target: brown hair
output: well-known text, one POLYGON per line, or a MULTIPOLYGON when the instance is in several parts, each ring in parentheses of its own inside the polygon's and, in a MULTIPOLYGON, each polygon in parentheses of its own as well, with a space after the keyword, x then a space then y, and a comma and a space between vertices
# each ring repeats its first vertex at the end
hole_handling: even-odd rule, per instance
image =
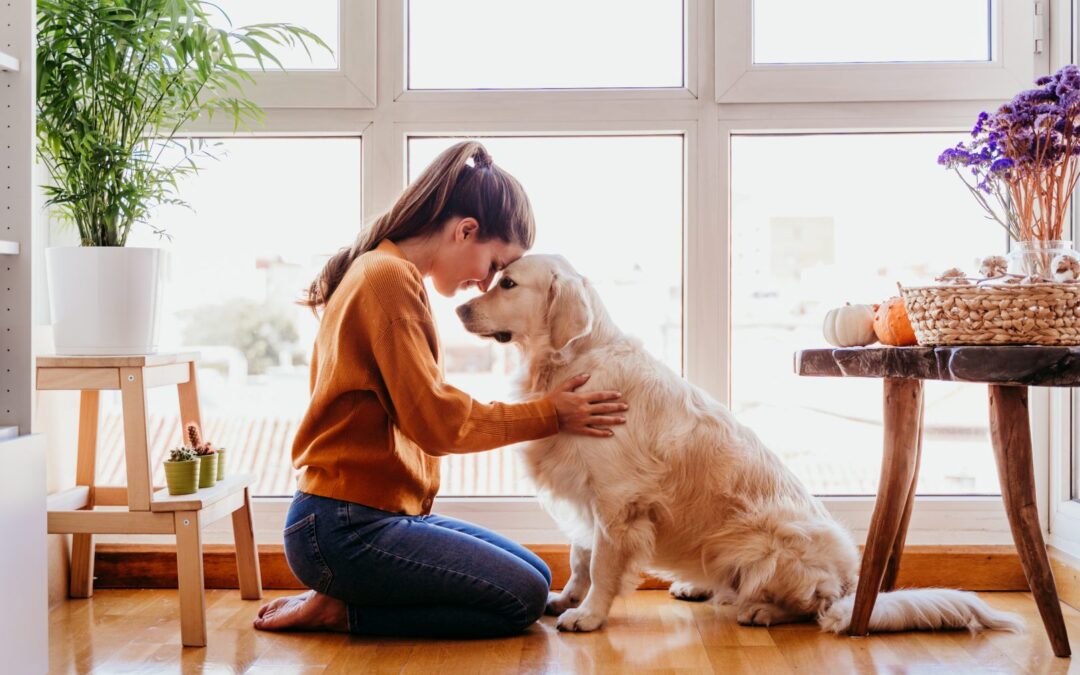
POLYGON ((482 241, 497 238, 508 243, 516 243, 526 249, 531 248, 535 235, 534 216, 527 196, 518 181, 494 163, 483 145, 475 141, 464 141, 456 144, 441 153, 402 194, 390 209, 360 233, 351 247, 343 248, 331 258, 307 290, 307 298, 300 303, 315 311, 326 304, 354 260, 362 254, 373 249, 384 240, 396 242, 416 236, 428 236, 439 230, 448 219, 455 217, 473 217, 479 224, 478 239, 482 241))

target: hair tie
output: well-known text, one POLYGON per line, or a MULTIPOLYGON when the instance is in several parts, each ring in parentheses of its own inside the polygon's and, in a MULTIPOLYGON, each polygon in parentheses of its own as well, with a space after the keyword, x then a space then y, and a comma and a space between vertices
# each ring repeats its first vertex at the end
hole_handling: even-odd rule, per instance
POLYGON ((490 167, 493 163, 492 157, 485 151, 480 151, 473 156, 473 163, 475 168, 483 168, 490 167))

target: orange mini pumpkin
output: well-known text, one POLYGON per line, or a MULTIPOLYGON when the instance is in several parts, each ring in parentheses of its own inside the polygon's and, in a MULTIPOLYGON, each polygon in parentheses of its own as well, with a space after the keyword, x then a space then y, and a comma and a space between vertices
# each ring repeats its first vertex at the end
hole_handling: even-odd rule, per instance
POLYGON ((908 316, 902 299, 898 297, 892 297, 880 304, 876 309, 873 324, 874 331, 878 339, 882 344, 894 346, 908 346, 917 344, 917 340, 908 316))

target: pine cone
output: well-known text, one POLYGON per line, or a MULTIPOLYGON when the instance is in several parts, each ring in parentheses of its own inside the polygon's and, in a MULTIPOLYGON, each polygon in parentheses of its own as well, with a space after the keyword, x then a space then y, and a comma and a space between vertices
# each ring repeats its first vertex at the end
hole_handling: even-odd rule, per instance
POLYGON ((1003 256, 987 256, 981 261, 979 271, 982 276, 988 278, 997 278, 1005 275, 1007 270, 1007 259, 1003 256))
POLYGON ((1080 260, 1070 256, 1062 254, 1055 257, 1052 261, 1051 268, 1054 281, 1062 283, 1080 280, 1080 260))
POLYGON ((963 271, 958 268, 950 268, 937 277, 936 281, 943 284, 958 285, 970 285, 971 282, 963 271))

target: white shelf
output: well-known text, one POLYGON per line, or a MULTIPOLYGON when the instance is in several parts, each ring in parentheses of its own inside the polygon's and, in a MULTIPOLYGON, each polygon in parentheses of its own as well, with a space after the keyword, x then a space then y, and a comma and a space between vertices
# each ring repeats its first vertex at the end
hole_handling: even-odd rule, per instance
POLYGON ((0 71, 16 72, 20 70, 20 63, 17 58, 0 50, 0 71))
POLYGON ((18 242, 0 239, 0 255, 18 255, 20 252, 20 246, 18 242))

